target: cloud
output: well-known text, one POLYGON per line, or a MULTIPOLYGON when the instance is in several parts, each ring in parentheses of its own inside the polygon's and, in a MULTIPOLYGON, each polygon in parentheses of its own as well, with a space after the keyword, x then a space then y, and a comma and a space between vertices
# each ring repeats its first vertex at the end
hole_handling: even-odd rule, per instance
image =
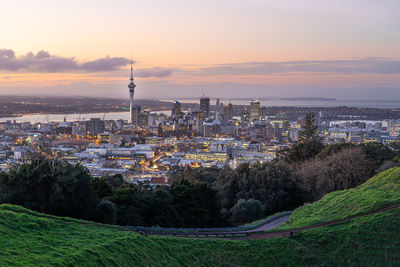
MULTIPOLYGON (((109 57, 109 56, 90 61, 80 62, 74 58, 67 58, 49 54, 49 52, 42 50, 35 54, 31 52, 21 56, 16 56, 14 51, 9 49, 0 49, 0 71, 11 72, 48 73, 64 73, 68 72, 81 73, 88 73, 103 72, 116 71, 129 64, 130 64, 130 60, 122 57, 109 57)), ((165 77, 172 75, 173 69, 154 67, 155 68, 139 69, 135 70, 135 77, 148 78, 154 77, 158 78, 165 77)))
POLYGON ((363 58, 365 59, 345 60, 327 60, 293 61, 271 62, 258 62, 238 63, 217 65, 198 69, 194 71, 195 75, 213 76, 218 75, 259 75, 301 73, 332 73, 351 74, 364 73, 387 74, 400 74, 400 60, 381 58, 363 58))
POLYGON ((109 57, 109 56, 90 61, 82 62, 77 61, 75 58, 68 58, 52 55, 46 51, 40 51, 35 54, 30 52, 22 56, 16 56, 14 51, 9 49, 0 49, 0 71, 21 71, 37 73, 75 72, 90 72, 113 71, 120 69, 130 63, 129 59, 121 57, 109 57))
POLYGON ((161 77, 166 77, 172 75, 173 71, 172 69, 158 68, 152 68, 148 69, 140 69, 135 72, 135 76, 138 77, 145 78, 156 77, 160 78, 161 77))
POLYGON ((130 63, 130 60, 125 58, 119 57, 112 57, 114 58, 108 57, 104 57, 106 58, 101 58, 93 61, 89 61, 84 63, 82 63, 80 67, 84 70, 89 71, 110 71, 119 69, 121 67, 125 66, 130 63))

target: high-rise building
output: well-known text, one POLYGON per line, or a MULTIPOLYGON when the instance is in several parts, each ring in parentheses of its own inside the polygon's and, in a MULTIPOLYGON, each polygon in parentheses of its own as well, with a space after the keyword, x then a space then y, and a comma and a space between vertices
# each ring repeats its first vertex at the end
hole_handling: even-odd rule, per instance
POLYGON ((99 133, 103 133, 105 129, 105 124, 103 120, 100 120, 100 118, 91 118, 90 120, 85 122, 86 134, 88 137, 95 138, 99 133))
POLYGON ((261 119, 260 118, 260 101, 256 99, 255 99, 250 102, 250 120, 252 121, 261 119))
POLYGON ((85 138, 86 136, 86 123, 84 122, 74 122, 72 126, 72 135, 76 136, 77 139, 81 138, 85 138))
POLYGON ((136 127, 140 126, 141 107, 138 105, 133 105, 131 108, 131 120, 132 124, 136 127))
POLYGON ((394 136, 398 137, 400 134, 400 120, 390 120, 388 123, 388 128, 389 136, 394 136))
POLYGON ((228 105, 224 107, 224 119, 225 121, 229 121, 232 120, 233 116, 233 106, 230 102, 228 105))
POLYGON ((203 96, 202 98, 201 96, 200 103, 200 109, 203 114, 203 115, 205 118, 209 117, 210 113, 210 98, 208 97, 203 96))
POLYGON ((131 58, 131 70, 130 83, 128 85, 130 97, 130 122, 133 123, 134 123, 134 109, 133 102, 135 86, 136 86, 134 82, 133 73, 133 62, 131 58))
POLYGON ((175 118, 176 117, 181 113, 181 103, 177 100, 173 101, 173 103, 171 113, 171 117, 175 118))

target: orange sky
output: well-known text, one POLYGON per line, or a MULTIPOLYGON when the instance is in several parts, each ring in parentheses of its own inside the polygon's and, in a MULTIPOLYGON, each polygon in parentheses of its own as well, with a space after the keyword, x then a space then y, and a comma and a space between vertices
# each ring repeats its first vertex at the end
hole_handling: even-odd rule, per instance
MULTIPOLYGON (((130 58, 131 53, 135 60, 135 70, 143 74, 135 78, 145 86, 153 82, 170 84, 227 83, 303 86, 352 87, 377 84, 393 87, 399 86, 400 36, 398 32, 400 25, 400 2, 388 0, 381 1, 365 0, 344 1, 291 0, 277 1, 267 0, 229 1, 225 0, 181 1, 176 0, 166 1, 159 0, 139 1, 118 0, 114 1, 100 0, 79 1, 23 0, 3 0, 0 20, 0 49, 12 49, 18 59, 31 51, 35 54, 42 50, 49 52, 52 56, 75 59, 78 64, 96 60, 106 56, 130 58), (373 71, 335 70, 330 72, 287 70, 259 73, 226 71, 222 74, 209 73, 203 69, 225 64, 232 65, 249 62, 323 61, 338 60, 356 61, 377 56, 386 60, 384 68, 380 67, 381 62, 374 63, 373 71), (172 71, 169 75, 148 75, 154 68, 172 71)), ((96 72, 77 70, 58 73, 35 72, 28 68, 12 70, 3 67, 0 56, 0 94, 10 92, 4 88, 40 87, 86 82, 95 85, 119 84, 125 87, 130 66, 120 66, 112 71, 96 72)), ((157 93, 157 89, 151 88, 152 96, 157 93)))

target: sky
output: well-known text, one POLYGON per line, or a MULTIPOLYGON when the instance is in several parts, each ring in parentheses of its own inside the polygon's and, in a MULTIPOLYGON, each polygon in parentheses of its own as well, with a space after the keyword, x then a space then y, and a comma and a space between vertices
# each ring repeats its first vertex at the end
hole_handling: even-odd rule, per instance
POLYGON ((387 100, 400 99, 400 1, 394 0, 201 0, 79 0, 1 0, 0 5, 0 95, 64 95, 127 98, 131 56, 133 59, 137 98, 174 99, 181 97, 198 97, 204 93, 212 97, 333 97, 338 99, 387 100))

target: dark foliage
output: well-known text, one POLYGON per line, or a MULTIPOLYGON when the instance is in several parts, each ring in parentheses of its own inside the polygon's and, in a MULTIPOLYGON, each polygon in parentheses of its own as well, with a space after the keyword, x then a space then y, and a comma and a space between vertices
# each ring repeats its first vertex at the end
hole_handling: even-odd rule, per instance
POLYGON ((139 188, 134 185, 126 185, 121 187, 114 190, 112 196, 108 199, 115 204, 117 209, 117 224, 122 225, 144 225, 142 211, 147 206, 143 199, 138 192, 139 188))
POLYGON ((98 200, 101 200, 112 195, 113 188, 111 186, 107 181, 106 179, 102 177, 103 178, 92 179, 91 182, 91 186, 98 200))
POLYGON ((285 150, 280 153, 279 157, 292 164, 297 164, 313 158, 324 150, 325 146, 319 139, 312 139, 308 140, 305 140, 305 141, 294 144, 292 147, 285 150))
POLYGON ((319 158, 303 163, 297 170, 296 175, 298 179, 310 193, 313 199, 314 200, 318 200, 326 194, 333 191, 347 189, 355 187, 363 183, 374 174, 374 170, 372 166, 372 161, 367 155, 361 147, 352 147, 340 150, 339 152, 323 158, 319 158))
POLYGON ((173 183, 171 187, 171 193, 173 197, 173 202, 177 212, 183 220, 186 226, 193 227, 208 227, 221 225, 223 223, 217 199, 217 191, 210 188, 206 183, 200 183, 192 184, 186 180, 181 180, 173 183))
POLYGON ((178 180, 185 179, 192 183, 204 182, 210 185, 213 185, 217 180, 220 170, 217 166, 205 167, 194 168, 186 167, 188 168, 183 167, 175 166, 170 170, 170 176, 172 181, 176 181, 178 180))
POLYGON ((14 166, 7 173, 3 173, 0 177, 0 183, 2 202, 20 205, 41 212, 56 215, 87 219, 91 218, 96 202, 90 183, 91 177, 86 169, 80 165, 72 165, 56 158, 52 158, 41 154, 36 154, 31 161, 14 166))
POLYGON ((103 200, 96 206, 94 217, 95 221, 107 224, 116 224, 117 220, 117 212, 114 203, 111 202, 107 200, 103 200))
POLYGON ((153 189, 147 186, 140 186, 128 185, 115 189, 110 199, 117 206, 118 220, 118 224, 125 225, 133 225, 152 226, 156 225, 166 227, 205 227, 220 226, 224 224, 217 199, 217 192, 204 183, 199 183, 193 184, 186 180, 180 180, 173 183, 171 187, 164 186, 153 189))
POLYGON ((301 141, 305 141, 315 139, 319 138, 318 137, 318 127, 315 116, 315 113, 307 113, 303 121, 303 126, 300 132, 299 133, 299 140, 301 141))
POLYGON ((231 220, 233 224, 241 224, 254 221, 259 219, 263 217, 264 215, 264 208, 262 204, 259 200, 251 199, 247 200, 241 199, 239 199, 237 203, 232 207, 231 212, 232 215, 231 220))
POLYGON ((394 151, 387 146, 384 145, 380 143, 370 143, 366 144, 362 144, 361 146, 363 150, 366 154, 368 158, 372 161, 372 165, 374 169, 376 173, 378 169, 384 162, 392 159, 398 155, 398 152, 394 151))
POLYGON ((221 171, 217 186, 223 209, 230 209, 236 204, 239 199, 255 199, 261 201, 265 209, 265 214, 271 214, 279 211, 290 210, 302 204, 306 197, 306 193, 302 188, 292 177, 290 167, 284 162, 270 162, 270 163, 250 165, 248 164, 242 164, 234 170, 226 169, 221 171))

